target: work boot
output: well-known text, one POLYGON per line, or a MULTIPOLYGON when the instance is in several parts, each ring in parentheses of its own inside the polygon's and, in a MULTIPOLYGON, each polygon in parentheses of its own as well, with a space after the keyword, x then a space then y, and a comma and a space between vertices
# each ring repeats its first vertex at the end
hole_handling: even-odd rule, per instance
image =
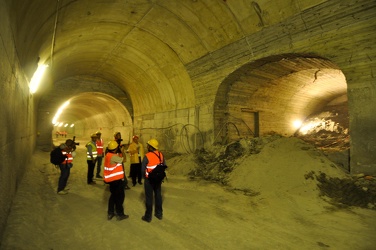
POLYGON ((102 178, 102 177, 99 173, 98 175, 97 173, 96 178, 102 178))
POLYGON ((125 214, 117 216, 117 220, 119 221, 129 218, 129 215, 126 215, 125 214))
POLYGON ((107 219, 110 220, 116 215, 114 214, 108 214, 107 219))
POLYGON ((157 214, 153 215, 160 220, 164 219, 163 218, 163 216, 161 215, 155 215, 157 214))
POLYGON ((150 223, 151 221, 151 219, 148 220, 145 216, 144 217, 143 215, 141 219, 146 222, 150 223))
POLYGON ((65 195, 69 193, 65 190, 60 190, 62 191, 57 192, 57 194, 61 195, 65 195))

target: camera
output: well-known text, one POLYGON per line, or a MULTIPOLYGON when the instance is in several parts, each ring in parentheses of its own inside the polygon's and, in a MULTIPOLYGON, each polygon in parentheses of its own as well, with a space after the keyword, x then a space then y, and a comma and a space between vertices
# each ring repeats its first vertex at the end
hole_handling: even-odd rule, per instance
POLYGON ((79 143, 75 142, 75 137, 74 135, 73 139, 70 139, 66 140, 66 145, 70 146, 73 150, 73 151, 75 150, 77 145, 79 145, 79 143))
POLYGON ((75 138, 77 137, 73 136, 73 140, 72 140, 75 146, 76 145, 80 145, 80 143, 76 143, 75 140, 75 138))

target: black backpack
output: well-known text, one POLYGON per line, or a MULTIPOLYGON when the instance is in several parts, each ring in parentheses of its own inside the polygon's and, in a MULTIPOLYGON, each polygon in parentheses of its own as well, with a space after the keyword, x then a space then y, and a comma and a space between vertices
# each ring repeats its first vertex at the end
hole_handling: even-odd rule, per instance
POLYGON ((61 150, 60 147, 57 147, 51 151, 50 154, 50 162, 55 165, 59 165, 64 162, 67 158, 68 157, 64 155, 61 150))
POLYGON ((148 176, 148 180, 153 184, 158 184, 164 181, 164 178, 168 179, 167 178, 166 173, 165 171, 167 167, 162 161, 160 155, 158 156, 154 151, 153 153, 159 158, 160 162, 149 174, 148 176))

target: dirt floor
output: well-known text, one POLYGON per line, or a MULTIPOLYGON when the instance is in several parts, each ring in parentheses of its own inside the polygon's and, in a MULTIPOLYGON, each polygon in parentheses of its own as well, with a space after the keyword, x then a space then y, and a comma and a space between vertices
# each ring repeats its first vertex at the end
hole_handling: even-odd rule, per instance
POLYGON ((129 219, 121 221, 107 221, 106 214, 109 192, 108 187, 99 181, 93 186, 86 185, 86 166, 84 145, 79 146, 68 183, 70 190, 68 195, 56 195, 59 172, 49 162, 49 152, 37 150, 14 201, 0 249, 207 249, 314 249, 367 250, 376 249, 376 220, 375 179, 371 176, 350 176, 343 167, 329 160, 325 152, 300 139, 271 136, 249 140, 243 140, 229 145, 199 152, 195 155, 167 156, 168 180, 163 184, 164 218, 160 221, 154 218, 150 224, 141 220, 144 210, 143 186, 139 185, 126 191, 125 212, 130 215, 129 219))

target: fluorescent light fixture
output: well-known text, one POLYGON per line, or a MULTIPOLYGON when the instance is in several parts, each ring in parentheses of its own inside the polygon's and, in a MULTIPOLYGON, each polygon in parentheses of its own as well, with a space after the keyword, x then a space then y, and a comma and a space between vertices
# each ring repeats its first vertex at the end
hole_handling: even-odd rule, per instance
POLYGON ((74 124, 71 124, 70 126, 71 128, 74 127, 74 124))
POLYGON ((67 122, 64 126, 65 127, 69 126, 68 125, 67 122))
MULTIPOLYGON (((52 121, 52 124, 55 124, 57 121, 59 117, 63 111, 70 103, 69 99, 68 101, 67 101, 61 106, 59 108, 54 117, 52 121)), ((62 123, 58 126, 62 126, 63 123, 62 123)))
POLYGON ((48 66, 49 65, 41 64, 43 65, 38 65, 38 67, 31 80, 30 85, 30 91, 32 94, 36 92, 41 81, 45 71, 48 66))

